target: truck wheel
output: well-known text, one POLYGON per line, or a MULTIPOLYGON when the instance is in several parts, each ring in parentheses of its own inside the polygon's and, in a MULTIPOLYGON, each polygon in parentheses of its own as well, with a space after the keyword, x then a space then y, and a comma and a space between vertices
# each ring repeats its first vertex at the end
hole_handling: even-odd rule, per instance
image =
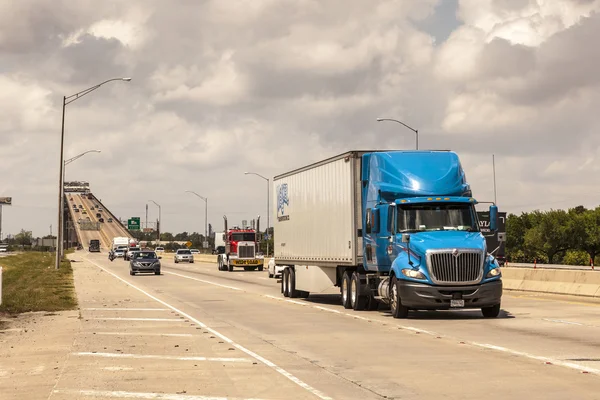
POLYGON ((407 318, 408 316, 409 309, 402 304, 400 296, 399 286, 399 282, 395 276, 393 276, 391 281, 390 294, 390 306, 393 318, 407 318))
POLYGON ((295 279, 296 281, 295 275, 295 271, 292 267, 289 270, 289 274, 288 293, 290 298, 295 298, 299 297, 299 293, 296 289, 296 284, 295 279))
POLYGON ((482 313, 485 318, 494 318, 498 317, 500 310, 501 305, 499 304, 492 306, 488 307, 484 307, 481 309, 482 313))
POLYGON ((283 293, 284 297, 289 297, 289 274, 290 276, 289 268, 285 268, 282 274, 282 281, 283 293))
POLYGON ((350 289, 350 298, 351 304, 353 309, 357 311, 361 311, 365 309, 367 300, 367 297, 361 294, 362 290, 360 282, 360 275, 355 271, 352 275, 350 289))
POLYGON ((233 271, 233 264, 229 264, 227 267, 228 271, 231 272, 233 271))
POLYGON ((263 271, 264 269, 264 265, 259 265, 258 267, 258 271, 263 271))
POLYGON ((350 299, 350 292, 351 278, 350 273, 347 271, 345 271, 342 279, 341 292, 341 298, 343 307, 347 309, 351 309, 352 307, 350 299))
POLYGON ((273 278, 275 276, 269 272, 268 276, 269 278, 273 278))

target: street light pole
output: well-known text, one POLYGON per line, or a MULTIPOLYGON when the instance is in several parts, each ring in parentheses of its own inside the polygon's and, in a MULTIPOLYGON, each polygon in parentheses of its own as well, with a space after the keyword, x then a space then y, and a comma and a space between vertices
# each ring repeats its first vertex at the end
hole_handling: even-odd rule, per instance
MULTIPOLYGON (((267 234, 267 238, 268 238, 269 238, 270 220, 270 180, 267 178, 257 173, 251 172, 245 172, 245 175, 255 175, 263 179, 267 182, 267 231, 266 229, 267 234)), ((269 244, 269 240, 267 239, 267 255, 268 257, 270 248, 269 244)))
POLYGON ((64 211, 64 140, 65 114, 66 106, 76 100, 99 88, 101 86, 112 81, 131 81, 131 78, 113 78, 74 94, 70 96, 63 96, 62 115, 60 150, 59 175, 58 208, 58 223, 57 244, 55 264, 55 269, 59 269, 62 256, 64 221, 63 215, 64 211))
POLYGON ((419 147, 419 140, 418 129, 415 129, 400 121, 395 119, 383 118, 377 118, 378 123, 379 122, 386 121, 392 121, 398 123, 415 132, 416 136, 416 148, 418 151, 419 147))
POLYGON ((147 200, 153 203, 158 207, 159 211, 158 226, 157 228, 158 242, 160 242, 160 231, 162 223, 161 214, 161 207, 159 204, 152 200, 147 200))
MULTIPOLYGON (((64 163, 62 171, 62 186, 64 191, 65 173, 66 169, 66 165, 67 165, 75 161, 85 155, 89 153, 94 152, 100 153, 102 151, 98 150, 89 150, 87 151, 82 153, 76 156, 71 158, 64 161, 64 163)), ((60 257, 62 258, 64 255, 64 246, 58 246, 57 244, 57 252, 59 248, 60 250, 60 257)), ((61 196, 62 200, 62 206, 60 207, 64 207, 64 196, 61 196)), ((64 219, 64 216, 62 212, 61 215, 64 219)), ((69 240, 68 238, 67 241, 69 240)))
POLYGON ((208 241, 207 219, 207 213, 208 201, 207 197, 202 196, 193 191, 187 191, 185 192, 190 193, 195 195, 201 199, 204 200, 205 204, 205 241, 209 242, 208 241))

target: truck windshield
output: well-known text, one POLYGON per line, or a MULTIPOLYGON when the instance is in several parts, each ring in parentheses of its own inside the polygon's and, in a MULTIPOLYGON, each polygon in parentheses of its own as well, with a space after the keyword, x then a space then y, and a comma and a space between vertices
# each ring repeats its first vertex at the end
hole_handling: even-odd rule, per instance
POLYGON ((232 233, 232 237, 231 240, 234 241, 249 241, 254 242, 255 240, 255 233, 249 232, 239 232, 235 233, 232 233))
POLYGON ((397 232, 400 233, 426 231, 459 230, 463 231, 476 232, 478 229, 471 204, 437 204, 426 204, 412 205, 399 207, 397 221, 397 232))

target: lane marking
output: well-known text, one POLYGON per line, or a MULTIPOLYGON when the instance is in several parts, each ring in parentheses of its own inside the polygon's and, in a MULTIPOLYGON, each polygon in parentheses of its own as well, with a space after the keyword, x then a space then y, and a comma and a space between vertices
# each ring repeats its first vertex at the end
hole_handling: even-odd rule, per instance
POLYGON ((296 304, 303 306, 308 306, 311 305, 305 302, 288 299, 282 298, 276 296, 268 295, 261 295, 264 297, 280 301, 283 301, 291 303, 296 304))
MULTIPOLYGON (((600 307, 600 304, 597 303, 572 301, 568 300, 554 299, 539 297, 545 293, 537 293, 539 294, 523 295, 513 295, 503 294, 503 297, 509 297, 514 298, 534 300, 538 301, 555 302, 591 307, 600 307)), ((561 294, 556 294, 557 296, 561 296, 561 294)), ((598 299, 596 296, 594 299, 598 299)), ((504 289, 507 290, 511 289, 504 289)))
POLYGON ((483 348, 489 349, 510 354, 519 356, 543 362, 548 362, 552 364, 573 369, 598 375, 600 375, 600 369, 596 369, 587 367, 579 364, 567 362, 542 356, 538 356, 531 354, 523 352, 512 350, 504 347, 488 344, 473 342, 468 342, 469 344, 483 348))
POLYGON ((92 352, 76 352, 71 355, 80 356, 100 357, 107 358, 116 358, 139 359, 173 360, 190 361, 204 361, 227 362, 251 362, 251 360, 247 358, 237 358, 215 357, 186 356, 174 356, 152 355, 133 354, 115 353, 108 353, 100 352, 96 353, 92 352))
POLYGON ((93 318, 86 318, 84 319, 93 320, 105 320, 128 321, 145 321, 166 322, 183 322, 183 320, 181 319, 159 318, 135 318, 115 317, 97 317, 93 318))
POLYGON ((185 278, 213 285, 238 291, 244 291, 241 289, 236 287, 225 285, 220 284, 213 282, 204 280, 197 278, 184 275, 168 271, 163 271, 164 274, 169 274, 174 275, 185 278))
POLYGON ((103 367, 102 370, 113 371, 125 371, 134 370, 134 368, 128 367, 103 367))
POLYGON ((194 336, 198 337, 201 335, 185 334, 161 333, 147 333, 125 332, 83 332, 91 335, 93 334, 97 335, 120 336, 147 336, 170 337, 194 337, 194 336))
POLYGON ((168 309, 164 308, 85 308, 82 310, 99 311, 104 311, 102 310, 111 311, 168 311, 168 309))
POLYGON ((181 400, 261 400, 256 398, 248 399, 244 399, 227 397, 207 396, 198 395, 176 394, 153 393, 118 391, 86 390, 57 389, 52 392, 58 394, 80 395, 78 396, 95 397, 122 398, 143 399, 181 400))
POLYGON ((542 320, 552 322, 559 323, 568 324, 572 325, 585 326, 584 324, 576 322, 567 321, 563 320, 559 320, 553 319, 542 318, 542 320))
MULTIPOLYGON (((381 321, 377 319, 372 320, 359 316, 348 313, 341 312, 337 310, 320 306, 312 306, 314 308, 354 318, 389 326, 395 328, 407 330, 432 336, 432 337, 450 339, 464 342, 465 344, 511 354, 543 362, 548 362, 555 365, 593 374, 600 375, 600 369, 590 368, 582 365, 541 356, 536 356, 531 354, 510 349, 494 345, 460 340, 459 338, 442 335, 435 332, 422 329, 410 326, 407 326, 395 323, 388 325, 385 321, 381 321)), ((568 321, 556 320, 550 320, 548 321, 573 324, 578 325, 585 325, 568 321)), ((278 300, 282 300, 280 297, 265 295, 266 297, 278 300)))
POLYGON ((188 314, 183 312, 177 308, 154 296, 124 279, 93 261, 88 259, 89 262, 126 284, 142 293, 168 308, 184 316, 195 323, 199 326, 207 330, 243 352, 263 363, 296 384, 319 398, 323 400, 334 400, 317 389, 309 385, 287 371, 265 358, 257 354, 237 343, 188 314))

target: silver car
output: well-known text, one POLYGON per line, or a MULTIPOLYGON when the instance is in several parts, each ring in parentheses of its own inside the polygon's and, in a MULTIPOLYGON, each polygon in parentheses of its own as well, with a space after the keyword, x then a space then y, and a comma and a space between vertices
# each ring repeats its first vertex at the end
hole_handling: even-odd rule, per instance
POLYGON ((180 249, 175 253, 174 260, 175 263, 184 262, 194 263, 194 257, 190 250, 184 249, 180 249))

